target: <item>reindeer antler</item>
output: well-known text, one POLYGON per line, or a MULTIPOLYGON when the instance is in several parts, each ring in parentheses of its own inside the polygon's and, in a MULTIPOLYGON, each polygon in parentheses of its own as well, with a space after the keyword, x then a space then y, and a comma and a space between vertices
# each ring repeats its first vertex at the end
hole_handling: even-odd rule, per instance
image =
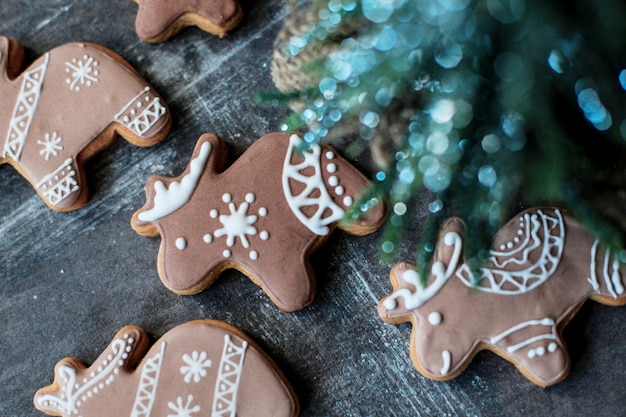
POLYGON ((129 327, 127 331, 123 332, 110 344, 107 356, 96 369, 91 368, 86 369, 82 363, 75 359, 65 359, 59 362, 55 370, 55 380, 54 384, 39 391, 35 396, 35 406, 42 411, 63 415, 78 414, 78 410, 94 393, 104 389, 116 379, 121 369, 129 365, 131 351, 138 343, 139 331, 129 327), (83 374, 92 369, 83 380, 79 380, 78 376, 83 374))
POLYGON ((406 309, 413 309, 421 306, 435 296, 456 270, 461 255, 462 245, 462 237, 456 232, 448 232, 444 238, 444 244, 448 246, 454 246, 453 252, 447 267, 439 260, 433 263, 431 267, 431 274, 435 276, 435 280, 431 284, 426 287, 421 282, 418 272, 412 269, 405 270, 400 277, 406 283, 415 287, 415 291, 405 288, 400 288, 390 295, 383 303, 384 307, 391 311, 397 308, 397 298, 403 298, 406 309))

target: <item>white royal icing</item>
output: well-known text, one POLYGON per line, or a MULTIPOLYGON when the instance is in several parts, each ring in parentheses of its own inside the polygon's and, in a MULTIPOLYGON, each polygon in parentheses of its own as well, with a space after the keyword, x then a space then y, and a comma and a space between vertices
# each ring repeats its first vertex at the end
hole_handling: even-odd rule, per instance
MULTIPOLYGON (((256 200, 256 195, 250 192, 244 195, 244 200, 238 207, 235 202, 231 193, 223 193, 221 201, 227 205, 229 213, 221 215, 218 209, 213 209, 209 210, 209 217, 220 221, 222 227, 214 231, 213 234, 207 233, 203 235, 203 241, 208 244, 213 243, 217 238, 226 237, 226 245, 231 248, 235 247, 237 240, 241 242, 242 247, 246 249, 251 249, 249 253, 249 259, 255 261, 259 259, 259 253, 257 249, 253 248, 249 237, 258 235, 261 240, 269 240, 269 232, 265 230, 259 232, 255 225, 260 217, 264 217, 268 215, 268 210, 264 207, 259 207, 256 215, 249 214, 249 210, 256 200)), ((227 249, 223 251, 223 257, 230 258, 233 254, 232 249, 227 249)))
MULTIPOLYGON (((548 317, 540 320, 530 320, 519 323, 491 338, 490 342, 495 345, 503 340, 510 335, 527 328, 531 327, 535 327, 539 328, 544 327, 549 327, 549 331, 525 339, 513 345, 510 345, 506 347, 507 352, 513 353, 538 341, 545 340, 556 340, 557 336, 554 331, 555 320, 548 317)), ((530 350, 527 354, 529 358, 533 358, 537 356, 543 356, 546 352, 545 347, 541 346, 530 350)), ((558 346, 555 342, 551 342, 548 346, 548 352, 555 352, 558 346)))
POLYGON ((243 340, 241 346, 236 345, 229 335, 224 335, 224 347, 220 362, 217 380, 216 381, 211 417, 235 417, 237 410, 237 397, 239 389, 246 350, 248 343, 243 340))
POLYGON ((150 94, 150 87, 146 87, 126 104, 120 112, 115 115, 115 119, 127 127, 142 138, 167 112, 167 108, 160 102, 160 97, 152 97, 150 94))
POLYGON ((201 146, 199 155, 190 162, 190 172, 182 178, 180 182, 174 181, 167 188, 162 181, 156 181, 154 184, 155 195, 153 208, 139 213, 138 219, 142 221, 149 222, 155 221, 176 211, 188 202, 196 187, 205 167, 211 151, 211 144, 205 141, 201 146))
MULTIPOLYGON (((139 378, 131 409, 115 415, 124 415, 132 417, 150 417, 153 413, 170 417, 236 417, 238 396, 249 342, 234 340, 229 334, 225 334, 219 364, 216 368, 207 351, 182 351, 177 358, 166 357, 166 350, 175 353, 175 347, 171 347, 164 341, 153 355, 142 362, 141 369, 137 369, 139 378), (168 368, 163 366, 167 361, 178 360, 179 366, 174 368, 174 374, 168 373, 168 368), (196 396, 189 391, 195 390, 195 384, 201 384, 203 395, 196 396), (167 390, 160 387, 161 379, 174 382, 167 390), (167 408, 153 410, 156 403, 162 403, 166 399, 167 408), (213 387, 212 402, 210 393, 206 387, 213 387)), ((76 369, 72 366, 64 364, 57 369, 57 391, 38 395, 35 399, 38 406, 57 415, 82 417, 81 408, 97 397, 104 396, 111 398, 120 393, 119 387, 114 386, 132 377, 128 372, 128 361, 136 341, 129 332, 112 341, 110 350, 97 369, 76 369)))
POLYGON ((185 364, 180 367, 180 372, 183 374, 185 383, 191 383, 192 381, 196 383, 200 382, 205 377, 209 374, 206 369, 212 367, 212 360, 208 358, 208 353, 204 351, 200 352, 194 351, 190 354, 186 353, 182 355, 182 359, 185 364))
POLYGON ((164 354, 166 346, 166 342, 162 342, 160 351, 154 356, 146 361, 142 369, 139 384, 130 417, 149 417, 154 404, 162 366, 164 354))
POLYGON ((175 242, 175 247, 176 245, 177 249, 182 250, 186 249, 187 245, 187 242, 185 238, 183 237, 179 237, 175 242))
POLYGON ((43 140, 38 140, 37 144, 43 147, 39 153, 47 162, 51 156, 58 156, 60 151, 64 149, 62 145, 63 138, 56 132, 50 133, 45 133, 43 140))
MULTIPOLYGON (((315 234, 320 235, 327 235, 330 230, 328 226, 333 223, 342 219, 345 213, 343 209, 333 201, 327 189, 322 176, 321 167, 321 146, 313 145, 310 150, 302 152, 305 161, 294 165, 291 161, 294 154, 302 142, 302 138, 295 134, 290 137, 289 145, 284 162, 282 180, 284 194, 290 208, 299 221, 315 234), (294 195, 290 185, 290 179, 303 184, 306 188, 298 195, 294 195), (318 208, 313 216, 309 217, 305 215, 302 208, 316 205, 318 208), (314 173, 311 177, 300 172, 308 168, 314 168, 314 173), (327 210, 331 213, 328 217, 323 217, 327 210)), ((330 172, 335 172, 338 167, 334 164, 328 164, 326 169, 330 172)), ((351 200, 344 199, 344 203, 351 200)))
MULTIPOLYGON (((464 263, 454 272, 461 255, 461 237, 455 232, 448 233, 444 239, 446 245, 456 245, 450 262, 444 274, 444 265, 438 261, 432 265, 431 272, 437 279, 424 289, 416 271, 406 270, 401 277, 406 283, 416 287, 415 291, 405 288, 398 289, 386 299, 383 304, 389 311, 397 308, 397 298, 403 297, 407 310, 417 308, 434 296, 453 273, 467 286, 483 291, 506 295, 522 294, 532 290, 550 278, 558 266, 563 252, 565 233, 563 218, 559 210, 554 210, 555 217, 546 214, 540 209, 536 213, 526 214, 521 221, 517 235, 525 235, 524 239, 513 240, 517 245, 504 244, 504 249, 511 249, 506 252, 491 250, 489 261, 498 268, 481 268, 481 279, 476 283, 472 280, 469 266, 464 263), (503 268, 510 264, 521 265, 525 264, 534 250, 541 250, 538 260, 524 269, 509 271, 503 268), (538 235, 543 230, 543 239, 538 235)), ((605 282, 622 290, 618 270, 614 269, 612 277, 608 278, 608 259, 605 263, 605 282)), ((595 252, 592 247, 592 276, 589 280, 594 287, 598 287, 595 271, 595 252)))
POLYGON ((434 262, 431 268, 431 274, 435 276, 435 280, 429 285, 424 287, 416 270, 408 269, 402 273, 400 278, 406 283, 415 288, 415 291, 408 288, 400 288, 389 296, 382 304, 389 310, 393 310, 397 308, 397 299, 401 297, 404 301, 404 307, 408 310, 414 309, 421 306, 436 295, 452 275, 456 268, 462 252, 462 241, 460 235, 455 232, 448 232, 444 238, 444 243, 448 246, 454 246, 453 252, 448 266, 446 267, 441 261, 434 262))
POLYGON ((37 185, 38 188, 46 199, 53 205, 58 205, 61 203, 71 195, 79 190, 80 188, 78 184, 77 174, 74 168, 74 161, 72 158, 68 158, 54 171, 42 179, 37 185))
POLYGON ((181 396, 177 397, 175 402, 172 401, 168 402, 168 408, 176 414, 168 414, 168 417, 192 417, 192 415, 201 411, 201 406, 194 403, 194 396, 191 394, 187 394, 186 400, 181 396))
POLYGON ((83 55, 82 59, 73 58, 70 62, 66 62, 66 72, 71 75, 66 80, 66 82, 69 86, 71 91, 75 91, 77 92, 81 91, 82 86, 90 87, 98 81, 99 71, 97 68, 100 64, 94 58, 87 55, 83 55))
POLYGON ((82 380, 82 384, 77 379, 77 370, 67 365, 61 365, 57 370, 60 380, 60 395, 50 394, 45 394, 36 398, 38 405, 45 409, 58 411, 67 415, 79 415, 79 408, 87 401, 113 383, 129 356, 134 341, 128 333, 113 341, 111 347, 112 351, 99 367, 82 380))
POLYGON ((244 248, 250 248, 248 236, 257 234, 257 230, 254 224, 258 221, 258 216, 254 215, 248 215, 247 212, 250 206, 250 202, 254 201, 254 195, 250 193, 246 196, 252 196, 252 198, 246 198, 246 201, 240 204, 238 209, 230 196, 227 192, 222 199, 229 206, 230 214, 224 214, 219 216, 219 220, 224 226, 213 233, 215 237, 227 236, 227 245, 230 247, 234 246, 236 237, 240 240, 244 248))
POLYGON ((440 325, 442 322, 443 317, 442 317, 441 313, 437 312, 431 312, 428 317, 428 320, 431 325, 436 326, 440 325))
POLYGON ((449 351, 445 350, 443 351, 442 352, 442 363, 443 361, 442 367, 440 371, 442 375, 446 375, 449 373, 451 365, 451 354, 449 351))
MULTIPOLYGON (((624 287, 621 280, 620 263, 618 258, 614 256, 611 262, 611 251, 605 251, 602 273, 605 285, 610 295, 614 298, 616 298, 624 293, 624 287), (609 264, 611 269, 611 273, 609 273, 609 264)), ((600 293, 600 289, 601 287, 598 281, 596 270, 597 266, 597 248, 599 244, 599 240, 595 240, 591 248, 590 275, 587 281, 591 284, 594 291, 600 293)))
POLYGON ((45 54, 43 63, 40 65, 24 73, 21 87, 13 112, 10 122, 3 155, 19 161, 27 137, 37 109, 41 95, 41 91, 49 61, 49 54, 45 54))
POLYGON ((511 249, 507 252, 491 250, 489 260, 495 267, 480 269, 481 275, 477 284, 471 277, 471 272, 468 264, 463 264, 456 273, 457 277, 462 280, 465 285, 482 291, 506 295, 513 295, 527 293, 543 283, 552 276, 560 262, 564 247, 565 231, 563 219, 560 210, 554 210, 555 217, 545 213, 540 209, 534 213, 525 215, 517 234, 525 236, 524 240, 518 240, 516 244, 505 244, 505 249, 511 249), (540 255, 537 261, 522 269, 505 270, 509 264, 522 265, 527 264, 531 254, 540 250, 540 255), (543 231, 543 237, 539 236, 539 231, 543 231))

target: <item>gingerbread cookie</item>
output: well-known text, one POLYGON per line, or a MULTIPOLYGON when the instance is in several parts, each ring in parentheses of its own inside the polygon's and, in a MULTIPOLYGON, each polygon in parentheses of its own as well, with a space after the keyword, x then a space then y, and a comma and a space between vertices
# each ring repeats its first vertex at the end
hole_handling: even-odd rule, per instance
POLYGON ((237 329, 225 323, 212 320, 201 320, 179 325, 164 335, 148 351, 149 337, 140 327, 128 326, 120 330, 107 348, 88 369, 77 359, 67 358, 60 361, 55 368, 55 379, 53 384, 38 391, 34 398, 35 407, 47 414, 66 417, 126 416, 179 417, 188 416, 293 417, 299 414, 299 404, 294 392, 280 371, 269 357, 248 337, 237 329))
POLYGON ((147 42, 156 43, 168 40, 184 28, 190 26, 196 26, 209 33, 223 37, 241 21, 243 13, 239 3, 235 0, 134 0, 139 6, 135 24, 136 32, 141 39, 147 42))
POLYGON ((77 43, 67 44, 51 50, 22 72, 24 52, 18 41, 0 36, 0 118, 0 137, 4 142, 1 150, 0 163, 10 163, 30 182, 49 207, 59 211, 75 210, 85 204, 88 196, 83 165, 85 161, 111 143, 118 134, 137 146, 150 146, 162 140, 169 130, 171 122, 170 113, 163 99, 123 59, 111 51, 97 45, 77 43))
POLYGON ((415 267, 404 263, 397 264, 390 273, 394 291, 379 303, 378 312, 382 319, 391 323, 412 322, 411 357, 418 371, 426 377, 436 380, 449 380, 460 374, 479 350, 490 350, 510 361, 536 385, 547 386, 560 382, 569 372, 570 360, 561 335, 563 328, 588 298, 609 305, 626 305, 623 276, 626 269, 613 254, 605 250, 575 219, 555 207, 528 210, 512 220, 496 234, 487 264, 479 270, 480 276, 475 281, 468 266, 462 259, 463 233, 464 227, 460 219, 452 218, 443 225, 427 284, 423 286, 415 267))
POLYGON ((303 141, 297 134, 271 133, 259 139, 228 169, 221 172, 226 159, 225 145, 220 138, 207 133, 199 139, 189 165, 183 174, 177 178, 151 177, 146 187, 147 203, 132 217, 132 227, 144 236, 161 236, 162 240, 158 257, 158 272, 163 283, 171 290, 179 294, 194 294, 206 288, 227 268, 237 269, 259 284, 278 307, 286 311, 300 310, 311 302, 315 292, 315 281, 308 258, 328 238, 335 226, 357 236, 371 233, 379 227, 384 217, 382 203, 369 208, 357 222, 349 224, 342 222, 345 212, 368 184, 368 180, 350 164, 329 148, 316 145, 302 155, 298 150, 303 141))

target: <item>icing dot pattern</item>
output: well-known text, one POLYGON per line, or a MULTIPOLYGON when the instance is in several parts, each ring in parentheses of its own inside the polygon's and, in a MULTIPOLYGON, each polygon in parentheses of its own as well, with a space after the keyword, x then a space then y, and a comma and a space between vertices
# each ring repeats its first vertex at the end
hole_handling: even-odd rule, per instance
MULTIPOLYGON (((340 181, 337 175, 333 175, 328 178, 327 183, 334 191, 337 196, 343 196, 345 193, 345 188, 340 185, 340 181)), ((326 151, 325 156, 328 162, 325 166, 326 171, 331 174, 336 174, 338 170, 338 165, 332 162, 336 155, 331 151, 326 151)), ((354 202, 353 198, 349 196, 345 196, 342 200, 343 204, 348 207, 352 206, 353 202, 354 202)))
POLYGON ((557 343, 555 342, 551 342, 547 347, 541 346, 534 348, 529 350, 527 354, 528 358, 532 359, 544 356, 548 353, 553 353, 557 351, 558 347, 557 343))
MULTIPOLYGON (((224 258, 230 258, 234 255, 232 248, 236 247, 238 241, 244 249, 251 249, 248 254, 249 259, 255 261, 259 259, 260 255, 258 249, 252 249, 250 240, 252 236, 258 236, 261 240, 266 241, 271 237, 267 230, 258 231, 255 225, 260 217, 266 217, 269 213, 267 208, 262 206, 257 208, 257 214, 249 214, 250 207, 256 200, 256 194, 249 192, 244 195, 244 201, 238 206, 235 204, 232 193, 224 193, 221 198, 222 203, 227 204, 228 210, 220 210, 216 208, 209 209, 209 218, 214 219, 218 219, 222 227, 216 229, 202 235, 202 242, 208 245, 216 243, 222 237, 226 237, 226 244, 229 249, 225 249, 222 253, 224 258)), ((175 246, 180 250, 186 250, 188 243, 187 238, 183 237, 179 237, 175 242, 175 246)))
POLYGON ((431 312, 428 317, 428 320, 431 325, 436 326, 440 325, 442 323, 443 317, 440 312, 431 312))
POLYGON ((59 367, 58 376, 61 382, 59 390, 61 395, 46 394, 36 399, 39 405, 48 409, 64 411, 82 417, 78 409, 112 383, 120 373, 120 369, 124 367, 135 342, 130 333, 124 333, 121 337, 113 341, 111 347, 111 352, 95 370, 90 372, 88 377, 82 378, 82 385, 76 381, 77 371, 72 367, 65 365, 59 367))
POLYGON ((510 250, 517 246, 520 242, 520 236, 526 235, 526 224, 524 216, 520 216, 519 221, 519 226, 515 233, 516 235, 512 240, 502 244, 498 247, 501 251, 510 250))

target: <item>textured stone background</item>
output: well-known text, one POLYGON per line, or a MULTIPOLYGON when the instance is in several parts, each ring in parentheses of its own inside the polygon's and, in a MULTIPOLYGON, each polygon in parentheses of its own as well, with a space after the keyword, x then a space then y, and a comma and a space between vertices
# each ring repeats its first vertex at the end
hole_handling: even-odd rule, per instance
MULTIPOLYGON (((31 403, 35 390, 52 382, 54 364, 68 355, 91 363, 120 328, 130 323, 142 326, 156 338, 181 322, 203 318, 223 319, 249 334, 276 360, 298 392, 303 416, 500 416, 504 415, 555 416, 617 416, 626 414, 626 307, 614 308, 588 303, 563 332, 572 357, 572 374, 563 382, 546 390, 530 384, 512 365, 490 353, 480 353, 461 376, 451 382, 437 383, 424 379, 414 369, 408 354, 410 324, 396 326, 383 323, 376 314, 376 302, 389 292, 388 266, 377 257, 378 234, 356 239, 338 232, 313 258, 319 294, 311 306, 292 315, 280 312, 257 286, 237 272, 227 272, 208 290, 196 296, 180 297, 163 288, 157 276, 155 261, 160 240, 138 236, 128 225, 133 212, 144 204, 143 184, 150 174, 178 175, 187 164, 195 142, 202 132, 215 132, 227 141, 232 161, 260 136, 278 128, 287 111, 255 105, 250 97, 256 92, 274 88, 269 74, 273 41, 287 13, 279 0, 246 0, 242 4, 246 17, 238 28, 223 40, 190 28, 166 44, 148 45, 137 39, 133 27, 137 6, 129 0, 2 0, 0 6, 0 34, 18 39, 25 45, 29 61, 66 42, 79 41, 98 43, 119 53, 159 90, 169 104, 175 119, 170 136, 156 147, 141 149, 119 140, 87 164, 91 202, 79 211, 61 215, 47 208, 24 179, 8 165, 0 167, 0 397, 0 416, 41 416, 31 403)), ((426 202, 416 213, 407 235, 417 239, 426 202)), ((413 259, 409 241, 397 250, 396 261, 413 259)), ((372 175, 372 165, 366 160, 352 161, 367 174, 372 175)))

